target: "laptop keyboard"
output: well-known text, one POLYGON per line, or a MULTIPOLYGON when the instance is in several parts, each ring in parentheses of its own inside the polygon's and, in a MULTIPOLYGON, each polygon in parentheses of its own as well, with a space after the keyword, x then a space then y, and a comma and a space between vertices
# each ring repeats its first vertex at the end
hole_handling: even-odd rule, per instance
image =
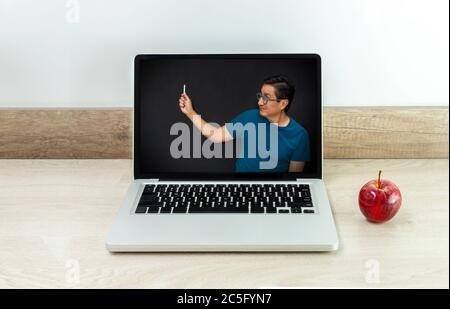
POLYGON ((311 198, 310 187, 306 184, 193 184, 150 184, 145 186, 141 197, 137 207, 135 213, 140 214, 182 214, 223 213, 260 214, 308 214, 315 212, 311 198))

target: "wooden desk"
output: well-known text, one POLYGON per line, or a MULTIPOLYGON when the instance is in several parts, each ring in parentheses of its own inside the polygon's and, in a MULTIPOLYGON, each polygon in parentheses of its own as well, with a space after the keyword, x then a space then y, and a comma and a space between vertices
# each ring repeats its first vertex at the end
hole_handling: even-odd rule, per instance
POLYGON ((449 287, 449 159, 422 160, 325 160, 325 179, 334 211, 341 243, 340 250, 334 253, 240 253, 110 254, 105 248, 104 242, 114 216, 124 196, 131 178, 131 160, 0 160, 0 288, 47 287, 199 288, 210 287, 214 288, 293 287, 449 287), (376 177, 378 169, 383 169, 385 177, 396 181, 403 193, 403 206, 393 221, 380 225, 367 223, 358 210, 357 197, 360 186, 370 179, 376 177))

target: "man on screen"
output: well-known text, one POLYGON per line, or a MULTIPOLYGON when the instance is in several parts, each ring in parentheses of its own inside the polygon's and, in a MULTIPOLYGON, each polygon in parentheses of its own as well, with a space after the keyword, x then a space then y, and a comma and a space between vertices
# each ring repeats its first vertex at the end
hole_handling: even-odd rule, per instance
MULTIPOLYGON (((277 140, 275 144, 277 147, 277 163, 273 168, 269 169, 260 168, 263 160, 260 156, 249 156, 250 151, 249 147, 254 147, 255 144, 250 143, 249 138, 243 143, 244 155, 238 158, 236 162, 236 172, 302 172, 306 161, 310 159, 309 139, 308 132, 297 122, 287 114, 294 98, 295 88, 287 78, 280 75, 276 75, 263 80, 260 92, 257 93, 258 105, 258 109, 251 109, 243 112, 221 127, 216 127, 204 120, 193 108, 192 101, 184 91, 179 98, 179 106, 182 112, 187 116, 206 138, 215 143, 222 143, 238 138, 244 139, 244 133, 242 129, 242 125, 253 124, 259 127, 264 124, 268 129, 272 126, 276 126, 277 140)), ((269 139, 271 134, 264 134, 265 138, 269 139)), ((270 141, 265 141, 264 145, 271 145, 270 141)), ((256 135, 256 143, 260 139, 256 135)))

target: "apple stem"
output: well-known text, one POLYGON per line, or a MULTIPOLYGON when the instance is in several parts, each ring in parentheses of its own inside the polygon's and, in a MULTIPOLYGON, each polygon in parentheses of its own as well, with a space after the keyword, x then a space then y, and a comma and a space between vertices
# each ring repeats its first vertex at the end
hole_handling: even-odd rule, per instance
POLYGON ((378 177, 377 188, 381 188, 381 175, 382 171, 380 170, 379 169, 378 177))

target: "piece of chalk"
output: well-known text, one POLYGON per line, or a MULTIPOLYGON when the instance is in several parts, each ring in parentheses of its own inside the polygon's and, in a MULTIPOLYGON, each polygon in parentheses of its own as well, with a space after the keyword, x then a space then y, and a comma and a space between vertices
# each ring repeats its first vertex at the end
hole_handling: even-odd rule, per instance
POLYGON ((183 85, 183 93, 186 93, 186 85, 183 85))

